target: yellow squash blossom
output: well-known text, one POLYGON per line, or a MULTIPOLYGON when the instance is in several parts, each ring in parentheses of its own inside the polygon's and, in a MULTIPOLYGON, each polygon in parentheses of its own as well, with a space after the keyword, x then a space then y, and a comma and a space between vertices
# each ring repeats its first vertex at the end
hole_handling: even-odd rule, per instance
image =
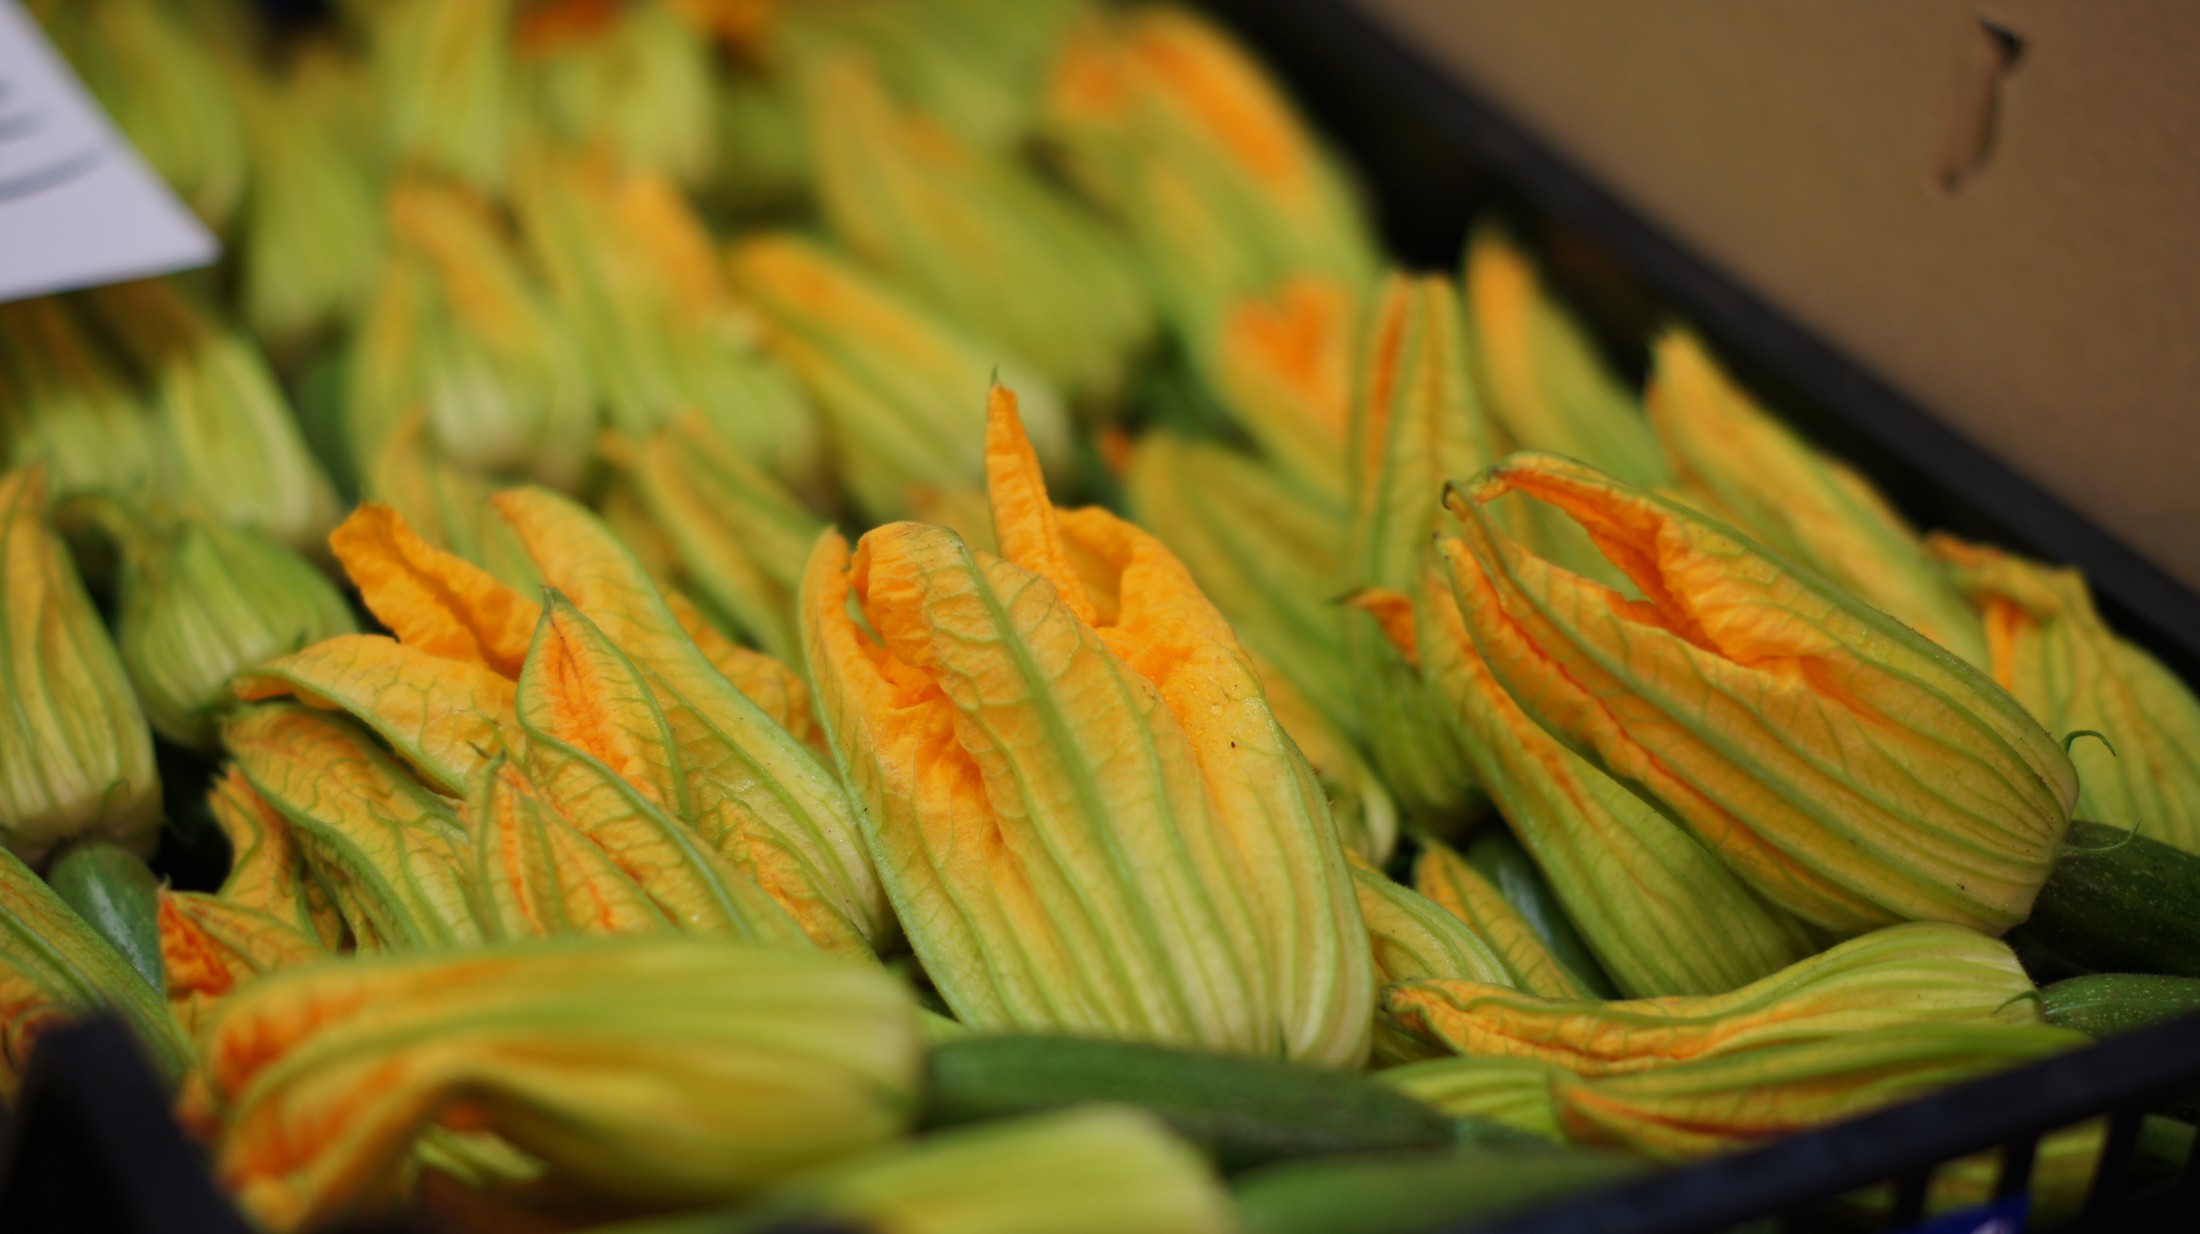
POLYGON ((1490 671, 1475 648, 1439 563, 1430 562, 1431 575, 1416 594, 1418 653, 1427 676, 1465 732, 1477 779, 1551 884, 1556 896, 1620 991, 1631 996, 1721 993, 1764 976, 1809 954, 1818 944, 1797 919, 1767 903, 1686 830, 1556 739, 1526 715, 1490 671))
POLYGON ((672 552, 679 574, 697 598, 744 637, 777 656, 792 659, 800 645, 794 631, 793 600, 807 553, 822 524, 786 488, 728 444, 697 412, 679 413, 648 438, 607 437, 602 450, 672 552))
POLYGON ((61 299, 41 297, 0 305, 0 466, 11 470, 42 464, 55 498, 102 492, 139 500, 159 494, 155 423, 111 358, 96 346, 61 299))
POLYGON ((858 809, 836 776, 804 744, 733 686, 689 636, 639 565, 596 518, 566 499, 542 490, 518 489, 498 494, 496 506, 532 554, 543 575, 637 672, 677 751, 677 773, 654 784, 639 771, 617 770, 635 789, 673 803, 667 811, 697 834, 707 848, 761 886, 822 948, 856 953, 889 936, 891 923, 859 831, 858 809))
POLYGON ((821 210, 836 238, 940 310, 1004 345, 1082 406, 1107 407, 1127 382, 1129 361, 1151 332, 1151 310, 1117 236, 1048 182, 1010 159, 968 148, 927 115, 897 106, 869 63, 852 53, 824 59, 806 71, 803 86, 821 210))
POLYGON ((342 595, 312 562, 261 532, 188 514, 175 520, 119 518, 123 559, 115 624, 117 646, 154 730, 175 743, 205 751, 217 747, 220 713, 236 702, 228 687, 231 676, 303 646, 355 630, 354 618, 342 595))
MULTIPOLYGON (((1351 871, 1361 911, 1371 943, 1376 980, 1379 987, 1417 978, 1440 978, 1507 986, 1514 980, 1496 949, 1457 916, 1413 889, 1392 881, 1378 869, 1354 857, 1351 871)), ((1374 1026, 1373 1056, 1377 1066, 1440 1055, 1442 1048, 1402 1032, 1379 1018, 1374 1026)))
MULTIPOLYGON (((1091 1106, 985 1126, 954 1130, 883 1149, 803 1175, 764 1198, 760 1208, 793 1221, 805 1218, 874 1234, 1066 1234, 1233 1234, 1239 1230, 1227 1192, 1198 1152, 1149 1114, 1127 1107, 1091 1106)), ((651 1234, 645 1222, 630 1234, 651 1234)))
POLYGON ((1485 663, 1529 717, 1672 815, 1771 902, 1828 929, 1849 934, 1906 919, 1955 921, 1997 934, 2025 917, 2056 856, 2078 789, 2068 757, 2021 706, 1982 674, 1907 627, 1685 508, 1553 455, 1519 454, 1448 493, 1463 538, 1443 545, 1460 610, 1485 663), (1487 505, 1508 493, 1556 508, 1583 526, 1644 598, 1636 600, 1552 565, 1502 530, 1487 505))
POLYGON ((343 942, 345 927, 325 884, 312 872, 287 821, 254 790, 237 766, 226 766, 206 792, 206 807, 228 844, 231 855, 230 867, 216 894, 227 903, 266 914, 317 940, 325 950, 337 950, 343 942))
POLYGON ((1659 1069, 1597 1079, 1554 1073, 1552 1084, 1562 1126, 1576 1143, 1621 1147, 1665 1160, 1688 1159, 1794 1134, 1919 1097, 1945 1087, 2082 1046, 2084 1035, 2043 1025, 1928 1024, 1855 1032, 1710 1057, 1659 1069))
POLYGON ((183 1102, 186 1119, 215 1141, 216 1173, 260 1223, 277 1232, 324 1225, 369 1200, 432 1127, 493 1133, 584 1193, 644 1205, 690 1205, 738 1196, 772 1180, 889 1140, 906 1130, 914 1115, 922 1056, 915 1002, 885 970, 820 956, 703 939, 651 938, 506 945, 462 953, 330 963, 276 975, 247 986, 217 1008, 201 1031, 203 1064, 183 1102))
POLYGON ((2073 742, 2070 752, 2079 777, 2078 816, 2121 827, 2189 851, 2200 852, 2200 701, 2181 679, 2144 650, 2115 634, 2096 610, 2089 587, 2077 570, 2051 568, 1992 548, 1936 534, 1927 546, 1953 569, 1956 581, 1983 613, 1992 675, 2056 735, 2097 732, 2107 743, 2073 742))
POLYGON ((565 487, 578 481, 597 416, 597 399, 571 329, 554 313, 489 204, 455 188, 416 178, 399 181, 390 191, 386 208, 392 249, 360 320, 347 367, 343 418, 354 458, 378 460, 411 413, 419 411, 438 460, 479 473, 527 476, 565 487))
POLYGON ((766 319, 768 345, 802 380, 823 417, 839 477, 860 509, 876 520, 903 516, 913 489, 949 487, 974 481, 983 421, 980 394, 996 375, 1025 393, 1021 403, 1044 464, 1059 474, 1069 455, 1069 422, 1059 397, 994 346, 916 303, 883 280, 819 244, 784 232, 744 238, 727 255, 734 288, 766 319))
POLYGON ((1530 1059, 1591 1077, 1651 1070, 1691 1060, 1740 1053, 1779 1043, 1831 1038, 1875 1029, 1938 1023, 2039 1024, 2042 1018, 2033 985, 2007 945, 1965 927, 1936 923, 1911 923, 1865 934, 1729 993, 1605 1002, 1552 998, 1470 981, 1427 979, 1391 986, 1384 994, 1385 1015, 1405 1029, 1463 1055, 1530 1059))
MULTIPOLYGON (((1438 500, 1447 477, 1476 473, 1494 458, 1494 448, 1466 370, 1464 330, 1457 289, 1441 278, 1395 275, 1387 282, 1373 309, 1353 409, 1350 465, 1352 505, 1344 560, 1346 588, 1406 590, 1419 582, 1442 511, 1438 500)), ((1417 665, 1400 650, 1375 614, 1356 610, 1345 614, 1345 650, 1359 718, 1357 733, 1409 818, 1439 825, 1464 812, 1472 801, 1473 775, 1466 751, 1417 665)))
POLYGON ((544 272, 605 402, 608 424, 623 435, 646 437, 683 409, 694 408, 734 448, 767 471, 792 482, 806 478, 817 468, 819 430, 791 376, 759 352, 761 325, 734 298, 703 222, 672 184, 657 174, 623 169, 607 158, 543 154, 528 161, 517 183, 515 205, 528 246, 544 272))
POLYGON ((223 726, 223 743, 256 793, 284 818, 312 870, 328 887, 361 949, 423 948, 473 943, 481 938, 469 898, 470 843, 452 805, 399 768, 365 733, 342 718, 290 704, 266 704, 235 715, 223 726))
POLYGON ((839 535, 821 537, 803 592, 805 632, 826 724, 845 770, 869 807, 867 838, 912 945, 958 1018, 977 1029, 1063 1029, 1351 1066, 1367 1053, 1370 959, 1349 873, 1317 782, 1264 703, 1257 678, 1224 621, 1159 542, 1104 510, 1056 510, 1005 389, 992 396, 986 460, 1001 558, 971 550, 946 529, 897 523, 867 534, 853 558, 839 535))
POLYGON ((1352 669, 1345 656, 1345 608, 1337 601, 1345 590, 1346 511, 1342 504, 1324 501, 1274 470, 1225 446, 1158 430, 1144 436, 1135 448, 1125 482, 1131 515, 1182 560, 1249 649, 1291 682, 1331 723, 1349 734, 1358 730, 1352 669))
POLYGON ((1638 399, 1597 352, 1595 340, 1547 285, 1530 255, 1497 224, 1484 224, 1470 238, 1462 277, 1470 320, 1475 374, 1490 413, 1515 447, 1561 454, 1589 463, 1637 487, 1658 488, 1671 483, 1668 467, 1638 399))
POLYGON ((161 889, 157 922, 169 1010, 184 1029, 191 1032, 218 1001, 267 973, 325 958, 330 954, 317 938, 303 932, 293 923, 215 895, 161 889))
POLYGON ((160 787, 149 730, 120 658, 86 593, 64 544, 47 526, 45 473, 36 467, 0 474, 0 670, 7 682, 8 703, 0 708, 0 845, 24 861, 39 865, 59 845, 77 838, 105 837, 149 855, 161 824, 160 787))
MULTIPOLYGON (((475 911, 489 940, 510 940, 568 935, 673 932, 673 923, 642 884, 624 870, 604 842, 572 820, 519 766, 501 757, 483 770, 463 814, 473 843, 475 911)), ((630 854, 637 868, 663 852, 630 854)), ((628 819, 643 812, 636 804, 620 802, 628 819)))
POLYGON ((1652 422, 1677 475, 1684 498, 1893 617, 1974 665, 1984 667, 1987 660, 1979 619, 1906 522, 1868 481, 1798 436, 1761 408, 1692 333, 1673 330, 1656 341, 1654 370, 1646 396, 1652 422))
POLYGON ((1353 369, 1358 333, 1359 294, 1349 280, 1298 274, 1264 293, 1240 297, 1225 309, 1211 361, 1217 393, 1271 461, 1330 502, 1341 505, 1349 499, 1349 478, 1345 465, 1350 429, 1353 369))
POLYGON ((179 1080, 191 1062, 190 1046, 172 1021, 158 991, 51 890, 46 883, 10 853, 0 849, 0 1099, 13 1101, 37 1038, 47 1030, 74 1017, 109 1012, 122 1017, 165 1080, 179 1080))
POLYGON ((1559 960, 1527 920, 1490 881, 1456 851, 1429 839, 1414 864, 1414 884, 1421 894, 1467 925, 1473 934, 1487 943, 1502 965, 1506 979, 1494 984, 1520 989, 1535 997, 1568 999, 1589 996, 1582 979, 1559 960))
POLYGON ((1094 5, 1070 31, 1051 71, 1042 133, 1063 152, 1070 176, 1132 228, 1166 311, 1189 344, 1202 349, 1226 306, 1241 295, 1267 293, 1285 276, 1338 277, 1357 287, 1375 277, 1376 247, 1353 186, 1264 69, 1219 26, 1181 6, 1153 5, 1121 10, 1094 5))
POLYGON ((87 295, 107 331, 131 358, 152 395, 173 498, 228 523, 254 527, 301 551, 314 551, 339 514, 332 484, 309 449, 291 408, 264 356, 235 328, 217 318, 170 281, 154 280, 98 287, 87 295))

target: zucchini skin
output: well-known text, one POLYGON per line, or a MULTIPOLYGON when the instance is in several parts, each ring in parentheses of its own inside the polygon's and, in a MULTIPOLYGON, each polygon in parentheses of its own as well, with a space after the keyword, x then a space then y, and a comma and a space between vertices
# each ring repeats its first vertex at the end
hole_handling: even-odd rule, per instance
POLYGON ((1614 1154, 1545 1146, 1540 1149, 1470 1151, 1446 1155, 1425 1153, 1376 1158, 1341 1158, 1284 1165, 1261 1170, 1238 1181, 1238 1214, 1245 1234, 1418 1234, 1464 1228, 1472 1222, 1623 1179, 1644 1170, 1644 1163, 1614 1154))
POLYGON ((2010 932, 2009 939, 2023 954, 2059 974, 2128 973, 2200 977, 2200 857, 2148 838, 2092 822, 2073 822, 2063 852, 2038 896, 2029 919, 2010 932))
POLYGON ((1375 1082, 1364 1074, 1144 1044, 1062 1036, 978 1036, 940 1045, 932 1051, 923 1125, 943 1128, 1095 1102, 1122 1102, 1144 1108, 1210 1155, 1225 1173, 1308 1156, 1446 1148, 1454 1142, 1454 1122, 1435 1108, 1375 1082))
POLYGON ((109 840, 96 840, 70 845, 52 860, 45 877, 52 890, 143 977, 157 993, 166 994, 159 924, 159 881, 141 858, 109 840))
POLYGON ((2153 974, 2119 973, 2082 975, 2041 987, 2042 1010, 2049 1023, 2081 1031, 2097 1038, 2134 1030, 2200 1011, 2200 978, 2153 974))
POLYGON ((1492 883, 1530 925, 1560 963, 1593 996, 1604 999, 1619 999, 1619 992, 1525 848, 1508 832, 1486 830, 1470 844, 1465 854, 1469 862, 1492 883))

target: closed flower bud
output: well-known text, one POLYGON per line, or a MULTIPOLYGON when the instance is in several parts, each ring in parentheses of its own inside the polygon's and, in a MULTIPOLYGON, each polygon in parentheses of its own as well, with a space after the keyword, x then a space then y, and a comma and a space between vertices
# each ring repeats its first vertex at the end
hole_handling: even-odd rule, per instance
POLYGON ((618 5, 537 5, 522 14, 515 32, 519 69, 535 119, 554 137, 576 148, 604 147, 630 165, 662 175, 688 191, 705 187, 717 172, 721 152, 711 95, 714 63, 708 38, 666 4, 618 5))
POLYGON ((732 447, 696 412, 679 413, 646 439, 606 438, 602 450, 673 553, 680 577, 693 595, 741 636, 777 656, 792 658, 800 645, 794 631, 794 598, 808 551, 822 524, 787 489, 732 447))
POLYGON ((998 370, 1016 388, 1032 391, 1023 402, 1042 461, 1057 474, 1068 460, 1070 423, 1057 395, 1004 359, 999 350, 909 299, 888 284, 821 246, 786 233, 744 239, 729 252, 733 287, 766 319, 768 346, 799 376, 824 418, 839 477, 864 513, 881 521, 905 514, 912 490, 975 482, 984 425, 980 395, 998 370))
POLYGON ((1370 950, 1321 788, 1265 704, 1253 668, 1183 568, 1155 539, 1102 510, 1058 511, 1050 502, 1007 390, 995 390, 988 435, 988 472, 1001 558, 972 551, 946 529, 897 523, 868 534, 852 560, 838 535, 820 538, 801 604, 823 715, 844 768, 869 807, 867 838, 912 945, 958 1018, 977 1029, 1060 1029, 1351 1066, 1367 1052, 1370 950))
POLYGON ((1503 966, 1504 979, 1496 983, 1541 998, 1588 998, 1586 981, 1561 961, 1531 923, 1493 883, 1457 852, 1433 840, 1426 842, 1414 865, 1414 884, 1421 894, 1462 922, 1490 947, 1503 966))
POLYGON ((543 153, 527 162, 516 186, 515 206, 529 250, 539 264, 604 402, 609 426, 626 436, 647 437, 682 409, 695 408, 739 453, 785 481, 800 482, 815 472, 820 448, 818 428, 791 375, 759 353, 760 325, 734 300, 706 229, 676 188, 659 174, 623 170, 605 158, 543 153))
POLYGON ((105 1012, 122 1017, 165 1081, 179 1081, 192 1061, 188 1042, 171 1019, 158 991, 24 864, 6 851, 0 851, 0 1006, 6 1013, 0 1020, 0 1100, 15 1100, 23 1070, 41 1033, 72 1018, 105 1012))
POLYGON ((1062 150, 1072 178, 1132 228, 1174 326, 1201 348, 1227 305, 1243 294, 1265 294, 1285 276, 1338 277, 1357 287, 1377 273, 1376 247, 1353 186, 1263 68, 1220 27, 1182 7, 1157 5, 1119 11, 1101 7, 1087 12, 1065 40, 1050 75, 1043 133, 1062 150))
POLYGON ((2200 853, 2200 703, 2189 686, 2147 652, 2114 633, 2098 613, 2084 578, 2076 570, 2052 568, 1996 549, 1935 534, 1927 543, 1934 555, 1949 564, 1956 581, 1983 614, 1991 672, 2052 734, 2094 733, 2105 742, 2071 742, 2069 751, 2080 778, 2076 816, 2138 831, 2141 835, 2200 853))
POLYGON ((369 461, 380 457, 409 415, 419 410, 438 457, 470 471, 569 486, 578 481, 596 421, 596 394, 572 333, 551 310, 488 207, 456 190, 410 179, 391 189, 387 210, 392 249, 352 343, 344 412, 353 454, 369 461))
POLYGON ((1352 670, 1345 654, 1346 609, 1337 601, 1345 591, 1346 512, 1342 504, 1326 501, 1255 460, 1217 444, 1157 431, 1143 437, 1133 454, 1125 487, 1133 518, 1165 543, 1192 572, 1203 592, 1228 619, 1250 652, 1281 674, 1319 712, 1346 734, 1359 731, 1352 670))
POLYGON ((1675 818, 1772 903, 1825 928, 1848 934, 1906 919, 1954 921, 1996 934, 2026 917, 2066 831, 2078 784, 2064 751, 2018 703, 1980 673, 1902 624, 1681 506, 1620 484, 1584 465, 1546 455, 1519 454, 1448 494, 1464 538, 1443 546, 1462 614, 1486 665, 1529 717, 1675 818), (1601 552, 1632 579, 1639 601, 1552 565, 1498 527, 1487 504, 1509 493, 1560 509, 1592 533, 1601 552))
POLYGON ((1279 284, 1269 293, 1238 298, 1224 312, 1211 362, 1217 391, 1237 419, 1276 466, 1338 506, 1349 500, 1349 478, 1345 465, 1350 429, 1353 366, 1358 339, 1359 293, 1347 280, 1299 275, 1279 284))
MULTIPOLYGON (((1351 874, 1370 940, 1378 988, 1417 978, 1441 978, 1509 987, 1513 979, 1503 960, 1491 945, 1458 917, 1411 888, 1397 883, 1363 860, 1354 859, 1351 874)), ((1373 1055, 1378 1065, 1441 1055, 1442 1049, 1378 1019, 1374 1027, 1373 1055)))
MULTIPOLYGON (((1352 506, 1344 559, 1344 589, 1408 589, 1418 584, 1441 513, 1439 499, 1446 477, 1477 472, 1495 456, 1493 445, 1465 367, 1465 336, 1456 289, 1444 279, 1392 277, 1375 304, 1354 407, 1350 456, 1352 506)), ((1463 813, 1473 800, 1473 772, 1459 734, 1418 668, 1370 612, 1344 613, 1346 661, 1359 717, 1358 735, 1407 816, 1427 824, 1441 824, 1463 813)))
POLYGON ((148 520, 122 536, 124 558, 115 634, 122 659, 155 731, 175 743, 201 750, 217 749, 220 715, 237 701, 228 686, 231 676, 356 627, 349 608, 336 588, 312 563, 260 532, 187 515, 167 525, 148 520))
POLYGON ((238 330, 195 304, 171 282, 155 280, 101 287, 87 294, 107 331, 131 358, 151 391, 176 502, 233 525, 256 528, 297 550, 313 552, 339 516, 331 482, 308 448, 292 410, 264 356, 238 330))
POLYGON ((431 1127, 455 1125, 494 1134, 586 1193, 639 1205, 692 1205, 741 1196, 773 1180, 887 1141, 907 1130, 916 1108, 922 1056, 915 1001, 879 967, 716 940, 664 938, 514 944, 452 954, 330 963, 261 979, 222 1003, 202 1030, 204 1066, 184 1100, 186 1118, 215 1141, 215 1171, 260 1223, 277 1232, 324 1225, 365 1201, 431 1127))
POLYGON ((2033 985, 2007 945, 1962 926, 1913 922, 1863 935, 1729 993, 1615 1001, 1559 1000, 1472 982, 1432 979, 1392 986, 1384 993, 1385 1016, 1406 1030, 1460 1054, 1528 1059, 1591 1077, 1652 1070, 1696 1059, 1742 1053, 1785 1042, 1825 1039, 1884 1028, 1930 1024, 2039 1024, 2042 1019, 2033 985))
POLYGON ((34 468, 0 475, 0 672, 7 674, 9 703, 0 709, 0 843, 25 862, 40 864, 62 843, 82 837, 105 837, 149 855, 162 820, 159 781, 145 719, 120 657, 85 592, 66 549, 45 522, 46 492, 43 472, 34 468))
POLYGON ((97 492, 138 499, 158 491, 155 425, 125 377, 84 331, 62 301, 48 296, 0 305, 0 465, 13 469, 42 464, 55 499, 97 492))
POLYGON ((932 305, 1004 345, 1082 406, 1109 407, 1125 388, 1130 360, 1151 332, 1151 310, 1116 235, 1035 173, 1004 157, 970 149, 927 116, 897 106, 867 62, 852 54, 832 57, 807 71, 804 92, 821 209, 836 238, 932 305))
POLYGON ((487 192, 501 191, 509 179, 514 150, 524 122, 511 38, 515 0, 482 0, 454 5, 441 0, 404 0, 372 6, 369 15, 384 141, 399 164, 427 168, 487 192))
POLYGON ((1548 287, 1528 254, 1496 224, 1477 228, 1469 243, 1463 277, 1476 379, 1490 413, 1514 447, 1562 454, 1588 463, 1638 487, 1657 488, 1671 483, 1666 462, 1637 398, 1597 352, 1595 340, 1548 287))
POLYGON ((1758 406, 1694 335, 1674 330, 1657 341, 1654 372, 1646 395, 1650 416, 1679 481, 1684 498, 1828 580, 1971 663, 1983 667, 1987 660, 1979 619, 1906 522, 1868 481, 1798 436, 1758 406))
POLYGON ((1817 944, 1800 922, 1765 901, 1681 826, 1558 741, 1526 715, 1491 673, 1475 648, 1440 564, 1433 561, 1417 597, 1418 654, 1433 686, 1465 733, 1478 780, 1524 845, 1602 966, 1627 995, 1706 994, 1729 991, 1807 955, 1817 944))
POLYGON ((1236 1234, 1228 1194, 1199 1153, 1149 1114, 1126 1107, 1090 1106, 981 1127, 949 1131, 888 1148, 804 1175, 762 1201, 761 1210, 788 1222, 803 1217, 858 1234, 1123 1234, 1236 1234))

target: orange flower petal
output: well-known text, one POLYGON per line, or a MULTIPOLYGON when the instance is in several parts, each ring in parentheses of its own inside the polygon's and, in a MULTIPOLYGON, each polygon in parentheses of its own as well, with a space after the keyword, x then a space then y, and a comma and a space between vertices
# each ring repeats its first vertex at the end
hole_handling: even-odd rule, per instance
POLYGON ((516 679, 539 616, 536 605, 477 566, 422 539, 392 507, 375 502, 362 503, 329 538, 331 546, 371 612, 405 644, 437 656, 480 663, 503 676, 516 679))

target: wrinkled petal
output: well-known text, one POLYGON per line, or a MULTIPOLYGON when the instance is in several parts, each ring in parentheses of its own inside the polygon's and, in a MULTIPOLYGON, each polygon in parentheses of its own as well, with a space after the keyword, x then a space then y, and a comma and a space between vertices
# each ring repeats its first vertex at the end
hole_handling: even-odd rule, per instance
POLYGON ((226 903, 266 913, 285 922, 334 951, 344 937, 344 924, 325 888, 309 868, 288 822, 254 790, 235 764, 226 766, 207 791, 207 808, 229 844, 232 864, 217 893, 226 903))
POLYGON ((329 890, 362 948, 429 947, 479 941, 468 897, 470 858, 466 836, 448 802, 407 775, 362 732, 340 718, 295 705, 270 704, 244 711, 224 725, 224 744, 255 791, 288 822, 308 863, 329 890))
POLYGON ((370 501, 359 506, 329 538, 332 548, 369 610, 407 646, 441 658, 478 663, 507 678, 516 679, 538 617, 538 605, 471 562, 427 543, 392 506, 370 501))
POLYGON ((325 958, 330 954, 319 939, 270 914, 212 895, 162 890, 158 921, 167 999, 173 1014, 187 1032, 193 1031, 213 1005, 236 989, 268 973, 325 958))
POLYGON ((609 854, 554 806, 520 768, 508 761, 497 761, 484 770, 464 811, 475 857, 474 886, 485 934, 494 941, 566 935, 646 933, 671 930, 670 920, 609 854))
POLYGON ((1793 572, 1717 525, 1569 460, 1523 453, 1451 493, 1464 539, 1444 546, 1456 597, 1484 661, 1530 717, 1679 820, 1765 897, 1808 921, 1848 934, 1906 918, 1952 920, 1997 933, 2024 917, 2057 852, 2077 789, 2068 758, 2021 706, 1976 670, 1810 574, 1793 572), (1485 503, 1514 492, 1563 511, 1584 527, 1645 598, 1635 601, 1540 559, 1494 524, 1485 503))
POLYGON ((485 762, 514 743, 513 682, 480 664, 445 659, 379 635, 342 635, 236 676, 232 684, 239 698, 256 701, 291 695, 312 706, 345 712, 377 733, 429 784, 448 795, 460 795, 485 762))

